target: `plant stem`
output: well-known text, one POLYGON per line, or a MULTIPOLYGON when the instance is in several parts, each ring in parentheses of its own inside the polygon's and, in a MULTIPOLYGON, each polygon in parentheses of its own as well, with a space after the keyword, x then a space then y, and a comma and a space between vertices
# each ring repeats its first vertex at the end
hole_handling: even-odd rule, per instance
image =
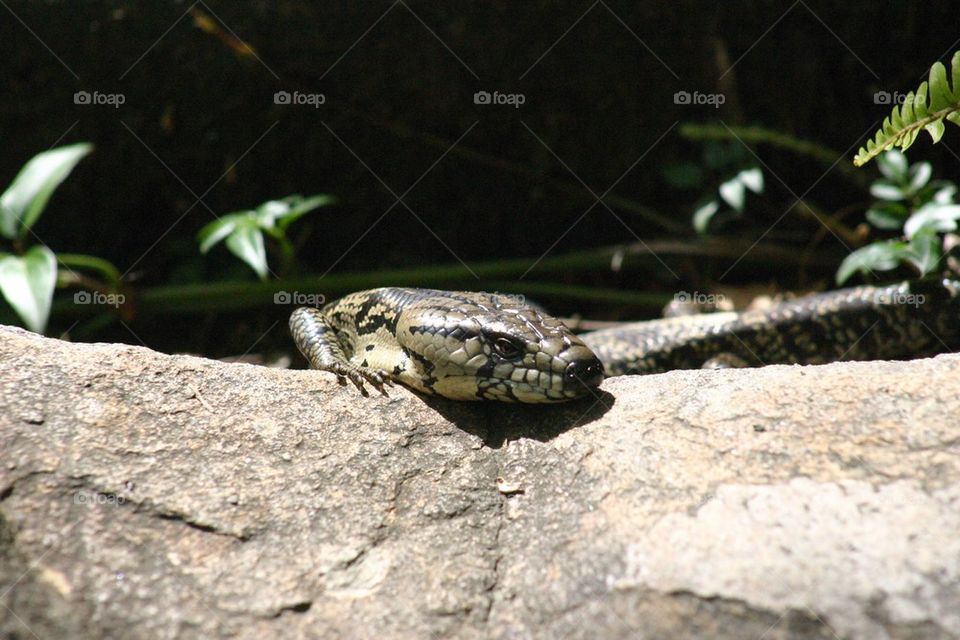
MULTIPOLYGON (((276 292, 322 293, 331 301, 344 293, 383 286, 411 286, 474 289, 488 287, 487 279, 517 278, 527 286, 523 275, 538 276, 559 273, 569 275, 599 268, 609 270, 613 260, 642 261, 654 269, 662 268, 656 257, 677 256, 715 257, 738 259, 753 263, 800 265, 803 259, 802 252, 786 246, 763 243, 752 246, 750 241, 691 240, 687 241, 666 241, 598 248, 541 259, 532 270, 533 258, 509 259, 473 264, 469 270, 460 263, 354 273, 306 276, 266 282, 240 281, 203 283, 145 289, 134 297, 137 313, 161 314, 241 309, 266 306, 272 303, 276 292), (471 271, 482 279, 476 281, 471 271)), ((633 303, 641 303, 641 297, 632 297, 633 303)), ((531 279, 530 287, 538 286, 531 279)))
POLYGON ((56 256, 59 263, 70 269, 74 267, 82 269, 90 269, 96 271, 105 277, 113 288, 119 288, 121 276, 118 269, 108 261, 99 257, 81 254, 57 253, 56 256))
POLYGON ((856 170, 846 162, 842 161, 843 154, 824 145, 811 141, 800 139, 785 133, 754 126, 731 126, 723 124, 703 123, 687 123, 680 126, 679 132, 682 137, 695 141, 710 140, 736 140, 750 144, 768 144, 815 160, 830 170, 835 169, 846 178, 858 186, 867 188, 869 176, 856 170))

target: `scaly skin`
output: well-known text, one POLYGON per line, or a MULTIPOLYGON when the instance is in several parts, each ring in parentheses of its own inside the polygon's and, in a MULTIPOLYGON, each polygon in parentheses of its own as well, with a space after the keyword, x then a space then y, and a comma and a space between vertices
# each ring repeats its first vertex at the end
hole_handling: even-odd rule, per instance
POLYGON ((349 378, 366 396, 365 382, 385 393, 384 387, 394 380, 421 392, 459 400, 496 400, 528 403, 565 401, 593 394, 605 376, 654 373, 675 369, 788 363, 815 364, 833 361, 917 357, 960 348, 960 284, 946 280, 942 283, 907 283, 886 287, 858 287, 787 301, 765 311, 702 314, 631 324, 576 336, 560 322, 508 296, 388 287, 351 294, 320 309, 304 307, 294 311, 289 321, 296 344, 314 368, 335 373, 343 384, 349 378))
POLYGON ((496 400, 532 403, 565 401, 586 395, 603 381, 602 365, 578 337, 557 320, 517 302, 514 297, 421 289, 385 288, 353 293, 319 310, 305 306, 294 311, 289 321, 295 342, 314 368, 335 372, 341 380, 351 379, 364 394, 364 381, 381 390, 385 381, 391 378, 421 392, 459 400, 496 400))
POLYGON ((931 355, 960 348, 960 283, 948 281, 941 283, 906 283, 883 287, 864 286, 813 295, 780 303, 769 310, 702 314, 629 324, 582 335, 584 341, 604 363, 608 376, 657 373, 670 370, 710 367, 719 359, 732 359, 747 367, 774 364, 818 364, 842 360, 896 359, 931 355))

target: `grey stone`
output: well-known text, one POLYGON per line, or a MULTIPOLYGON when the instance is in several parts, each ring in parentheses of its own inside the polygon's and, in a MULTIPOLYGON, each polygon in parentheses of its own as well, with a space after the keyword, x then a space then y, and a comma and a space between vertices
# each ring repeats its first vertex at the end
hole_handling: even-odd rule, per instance
POLYGON ((422 398, 400 387, 366 400, 327 374, 224 363, 121 345, 67 343, 0 327, 0 635, 19 638, 683 638, 960 638, 960 356, 924 360, 688 372, 607 380, 596 398, 554 407, 469 404, 422 398))

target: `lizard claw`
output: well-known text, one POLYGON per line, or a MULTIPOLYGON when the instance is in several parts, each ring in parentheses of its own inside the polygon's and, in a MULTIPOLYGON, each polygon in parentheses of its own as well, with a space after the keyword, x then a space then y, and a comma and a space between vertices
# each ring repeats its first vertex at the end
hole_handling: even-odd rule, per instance
POLYGON ((361 368, 359 374, 385 397, 389 397, 384 387, 391 384, 389 376, 383 371, 371 369, 361 368))
POLYGON ((337 375, 338 381, 341 385, 346 385, 348 380, 353 383, 364 397, 369 397, 369 393, 364 384, 369 383, 385 397, 389 397, 384 386, 391 386, 392 382, 389 376, 386 372, 374 369, 347 364, 338 363, 331 370, 337 375))

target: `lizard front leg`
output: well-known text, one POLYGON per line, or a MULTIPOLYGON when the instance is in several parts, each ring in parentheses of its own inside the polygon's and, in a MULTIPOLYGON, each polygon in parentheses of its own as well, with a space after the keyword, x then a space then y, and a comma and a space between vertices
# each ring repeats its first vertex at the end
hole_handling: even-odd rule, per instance
POLYGON ((309 307, 300 307, 291 314, 289 322, 291 333, 298 348, 313 368, 334 373, 341 384, 346 384, 347 379, 357 386, 362 395, 368 396, 363 382, 368 382, 386 397, 385 386, 392 384, 388 372, 377 369, 362 366, 352 363, 340 342, 337 333, 320 310, 309 307))

